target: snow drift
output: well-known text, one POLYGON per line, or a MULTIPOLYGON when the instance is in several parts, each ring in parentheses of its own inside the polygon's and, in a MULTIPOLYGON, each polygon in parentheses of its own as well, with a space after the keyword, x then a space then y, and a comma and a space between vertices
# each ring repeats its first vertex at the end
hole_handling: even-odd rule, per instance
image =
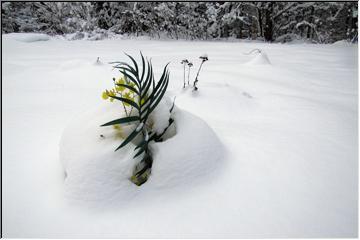
POLYGON ((271 63, 266 53, 262 51, 261 51, 257 53, 253 57, 247 64, 252 65, 270 65, 271 63))
MULTIPOLYGON (((138 188, 128 180, 136 163, 140 158, 133 159, 134 153, 134 144, 129 144, 118 151, 114 151, 123 140, 117 136, 112 127, 100 127, 100 125, 108 121, 119 117, 120 104, 112 103, 107 103, 97 109, 84 114, 75 119, 64 131, 60 145, 60 157, 66 173, 65 183, 66 189, 66 196, 70 198, 85 201, 109 201, 115 198, 117 202, 127 200, 144 191, 151 191, 185 185, 189 187, 205 178, 221 166, 221 160, 224 156, 223 148, 216 135, 204 121, 192 114, 176 108, 174 115, 176 126, 176 135, 162 142, 152 144, 151 148, 153 152, 154 161, 151 175, 147 183, 138 188)), ((159 109, 169 109, 162 107, 167 101, 161 101, 159 109)))
POLYGON ((28 43, 40 41, 46 41, 50 40, 50 36, 46 34, 36 33, 10 33, 3 36, 7 39, 13 39, 20 42, 24 42, 28 43))
MULTIPOLYGON (((2 124, 3 136, 3 235, 7 238, 316 238, 358 237, 358 45, 352 44, 347 46, 302 44, 273 44, 253 42, 163 41, 140 39, 114 39, 103 41, 69 41, 53 38, 49 41, 26 43, 7 38, 5 33, 2 37, 3 62, 3 120, 2 124), (170 169, 166 162, 173 159, 160 159, 163 146, 180 137, 181 119, 177 124, 177 135, 154 147, 156 154, 153 170, 148 182, 139 188, 127 180, 123 165, 133 167, 131 145, 121 153, 113 150, 123 141, 119 138, 112 140, 106 129, 96 127, 120 115, 118 111, 102 100, 99 91, 113 86, 111 79, 118 76, 107 63, 116 60, 127 61, 122 52, 136 55, 140 49, 153 60, 156 77, 161 76, 161 67, 171 60, 171 80, 167 91, 176 95, 176 106, 205 120, 225 147, 227 155, 219 161, 220 169, 211 164, 204 166, 204 158, 192 159, 195 168, 204 167, 197 174, 206 173, 193 182, 194 176, 182 173, 182 167, 176 174, 183 174, 185 178, 167 181, 165 186, 154 184, 164 175, 160 167, 170 169), (212 57, 201 70, 198 95, 194 97, 190 87, 182 93, 183 67, 179 62, 184 58, 193 60, 194 66, 191 70, 190 79, 194 79, 200 61, 198 57, 205 51, 212 57), (253 56, 240 54, 256 48, 264 50, 274 65, 239 65, 250 60, 253 56), (67 130, 61 147, 68 159, 64 162, 69 172, 64 185, 64 171, 59 159, 59 141, 66 126, 67 130), (72 116, 102 104, 103 111, 91 111, 76 119, 72 116), (84 199, 95 202, 98 208, 84 204, 84 199), (80 201, 64 201, 64 189, 69 199, 80 198, 80 201), (84 162, 73 160, 85 155, 90 157, 84 162), (98 56, 103 66, 93 65, 98 56), (99 204, 100 199, 107 199, 110 203, 99 204), (58 67, 67 61, 69 68, 58 67), (118 158, 122 154, 128 154, 130 158, 118 158), (87 131, 95 126, 99 132, 87 131), (213 169, 217 172, 210 175, 209 169, 213 169), (93 190, 100 190, 97 197, 93 190), (106 138, 101 140, 101 132, 106 138)), ((181 110, 177 118, 184 117, 184 128, 189 129, 203 121, 181 110), (185 124, 192 117, 200 122, 185 124)), ((195 145, 191 136, 182 147, 176 148, 177 154, 183 154, 195 145)), ((201 141, 209 141, 205 135, 201 141)))

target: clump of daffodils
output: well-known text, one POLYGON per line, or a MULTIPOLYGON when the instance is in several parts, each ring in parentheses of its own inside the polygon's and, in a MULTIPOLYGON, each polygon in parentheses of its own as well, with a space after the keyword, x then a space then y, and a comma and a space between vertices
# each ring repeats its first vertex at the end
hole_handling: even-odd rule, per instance
MULTIPOLYGON (((116 80, 117 79, 113 78, 114 86, 112 89, 103 91, 102 93, 102 97, 104 100, 108 100, 111 102, 115 101, 113 97, 121 97, 129 100, 134 101, 134 100, 136 96, 135 92, 134 92, 128 88, 124 87, 124 85, 127 85, 133 87, 135 86, 135 84, 131 82, 126 81, 125 77, 120 77, 120 78, 116 80)), ((130 116, 131 113, 133 108, 130 104, 126 102, 122 102, 126 115, 126 116, 130 116)))
MULTIPOLYGON (((150 145, 153 142, 159 142, 163 141, 163 136, 174 120, 171 116, 167 119, 168 123, 167 127, 160 133, 153 129, 154 120, 150 118, 150 114, 154 111, 162 99, 167 89, 169 82, 169 72, 167 68, 168 64, 164 67, 162 75, 156 83, 154 78, 152 65, 150 61, 144 58, 140 52, 141 58, 141 67, 142 71, 139 70, 139 66, 133 57, 127 55, 133 64, 131 65, 124 62, 113 62, 115 68, 124 76, 114 81, 114 89, 106 90, 101 94, 104 99, 113 99, 118 100, 122 103, 125 110, 126 116, 110 121, 100 126, 114 126, 115 129, 121 129, 122 124, 129 124, 137 126, 132 129, 130 133, 126 135, 122 143, 117 147, 115 151, 123 147, 138 137, 139 141, 134 149, 135 153, 134 158, 141 157, 141 160, 136 163, 133 173, 130 179, 133 183, 139 186, 146 182, 150 175, 153 161, 152 153, 150 145)), ((174 104, 169 110, 170 114, 174 108, 174 104)))
MULTIPOLYGON (((112 102, 114 101, 114 97, 119 97, 127 99, 132 101, 136 98, 136 94, 128 88, 124 87, 124 85, 127 85, 133 87, 136 85, 130 81, 126 81, 126 80, 123 76, 117 79, 113 78, 114 86, 111 90, 106 89, 106 90, 102 92, 102 99, 111 101, 112 102)), ((133 109, 133 105, 132 107, 129 103, 121 101, 123 102, 120 103, 122 103, 126 117, 131 116, 133 109)), ((122 138, 124 138, 123 133, 123 131, 120 124, 115 124, 117 125, 113 125, 113 127, 117 132, 116 136, 122 138)))

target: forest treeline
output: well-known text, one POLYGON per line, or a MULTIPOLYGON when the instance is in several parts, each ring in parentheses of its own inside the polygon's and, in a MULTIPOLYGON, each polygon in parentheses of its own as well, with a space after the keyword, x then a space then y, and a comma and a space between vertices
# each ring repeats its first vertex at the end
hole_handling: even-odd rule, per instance
POLYGON ((145 35, 157 38, 165 37, 177 39, 215 39, 231 37, 241 39, 260 39, 271 42, 285 42, 297 39, 305 39, 312 42, 323 43, 330 43, 341 40, 357 41, 357 26, 358 2, 2 2, 2 33, 21 32, 38 32, 53 35, 76 33, 104 33, 125 34, 139 36, 145 35))

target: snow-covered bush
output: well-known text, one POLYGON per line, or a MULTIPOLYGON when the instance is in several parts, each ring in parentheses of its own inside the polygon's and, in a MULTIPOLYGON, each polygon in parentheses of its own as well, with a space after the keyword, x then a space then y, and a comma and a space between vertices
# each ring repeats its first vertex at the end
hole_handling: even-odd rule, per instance
POLYGON ((122 62, 114 62, 111 64, 117 64, 113 67, 117 69, 124 75, 119 79, 114 81, 114 89, 104 91, 102 97, 111 101, 118 100, 122 103, 126 116, 109 122, 101 126, 114 126, 115 129, 122 131, 121 126, 135 125, 131 132, 124 137, 124 141, 121 144, 115 151, 123 147, 132 141, 137 145, 135 149, 136 153, 134 157, 135 158, 141 155, 142 159, 135 167, 131 181, 137 185, 140 185, 147 181, 150 174, 153 161, 151 150, 148 144, 153 141, 158 142, 162 141, 165 133, 174 120, 170 115, 174 107, 174 102, 171 108, 164 111, 168 113, 157 114, 157 118, 150 118, 150 114, 154 111, 162 99, 167 89, 169 81, 169 72, 166 65, 159 81, 155 83, 152 66, 151 62, 144 58, 141 53, 142 71, 140 71, 137 63, 131 55, 127 55, 131 60, 133 65, 122 62), (160 121, 165 121, 165 126, 160 132, 153 126, 158 126, 160 121))

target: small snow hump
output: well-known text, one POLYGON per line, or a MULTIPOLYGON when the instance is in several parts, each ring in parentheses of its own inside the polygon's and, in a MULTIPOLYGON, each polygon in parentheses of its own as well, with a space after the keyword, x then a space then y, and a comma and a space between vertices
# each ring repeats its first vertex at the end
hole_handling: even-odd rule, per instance
POLYGON ((104 64, 100 61, 100 57, 97 57, 97 59, 95 63, 93 64, 96 65, 102 65, 104 64))
POLYGON ((250 61, 245 64, 254 65, 271 65, 271 63, 266 53, 262 50, 258 49, 255 49, 246 54, 247 55, 251 55, 249 54, 254 53, 255 55, 250 61))

